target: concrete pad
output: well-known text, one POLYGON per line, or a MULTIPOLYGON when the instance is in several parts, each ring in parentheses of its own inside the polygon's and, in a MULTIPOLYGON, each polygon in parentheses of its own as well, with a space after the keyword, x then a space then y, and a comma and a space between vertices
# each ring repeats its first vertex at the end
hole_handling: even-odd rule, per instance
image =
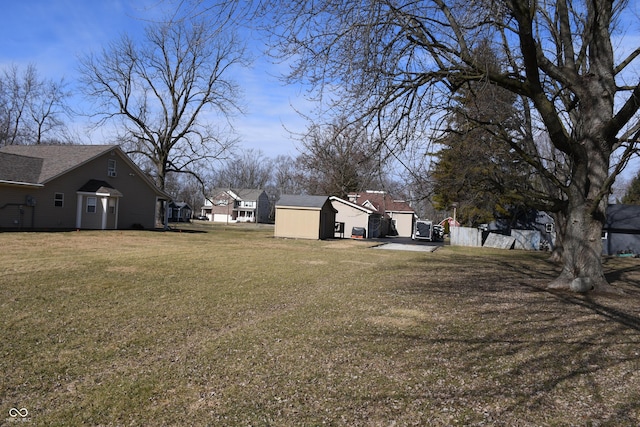
POLYGON ((374 247, 374 249, 400 250, 409 251, 429 252, 433 252, 440 246, 435 246, 415 244, 407 244, 391 243, 387 243, 374 247))

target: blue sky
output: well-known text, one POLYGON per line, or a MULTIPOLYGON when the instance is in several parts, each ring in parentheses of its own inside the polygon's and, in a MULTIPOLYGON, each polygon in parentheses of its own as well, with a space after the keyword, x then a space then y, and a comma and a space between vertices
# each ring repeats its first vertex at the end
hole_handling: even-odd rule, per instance
MULTIPOLYGON (((110 41, 125 33, 135 37, 141 33, 145 25, 145 19, 152 20, 162 15, 158 0, 0 0, 4 17, 0 32, 0 70, 15 64, 23 71, 29 63, 35 65, 41 77, 57 81, 63 78, 75 94, 71 103, 81 102, 82 97, 76 86, 78 57, 93 52, 97 52, 110 41)), ((237 117, 232 121, 240 138, 240 148, 261 149, 268 158, 281 154, 297 155, 294 141, 287 130, 301 132, 307 125, 295 110, 306 111, 309 106, 300 90, 282 85, 276 78, 278 69, 263 58, 256 58, 252 69, 239 71, 234 77, 243 89, 247 115, 237 117)), ((103 137, 93 132, 84 143, 104 143, 103 137)), ((81 134, 86 135, 85 120, 76 123, 76 128, 81 134)), ((254 49, 258 50, 262 47, 255 44, 254 49)))
MULTIPOLYGON (((0 30, 0 69, 16 64, 23 70, 29 64, 35 64, 41 77, 56 80, 64 78, 74 92, 73 102, 79 102, 82 98, 76 85, 78 57, 91 52, 98 52, 106 43, 117 38, 125 32, 135 37, 141 33, 145 25, 145 19, 152 20, 162 17, 162 10, 158 5, 166 5, 171 2, 164 0, 0 0, 4 18, 0 30)), ((307 124, 296 111, 308 112, 312 109, 300 88, 286 87, 277 80, 278 67, 269 63, 266 59, 257 57, 252 69, 239 71, 234 77, 243 89, 247 115, 236 117, 233 122, 240 139, 239 148, 252 148, 261 150, 268 158, 281 154, 297 156, 296 143, 288 131, 303 132, 307 124)), ((619 54, 628 54, 640 41, 640 1, 631 0, 629 9, 623 19, 623 28, 626 34, 625 44, 614 43, 619 54)), ((83 143, 104 143, 106 138, 97 132, 87 135, 85 121, 78 121, 74 127, 79 135, 83 135, 83 143)), ((630 70, 631 81, 635 81, 640 71, 635 67, 630 70)), ((638 167, 635 161, 628 174, 634 176, 638 167)), ((254 49, 258 51, 262 46, 255 44, 254 49)))

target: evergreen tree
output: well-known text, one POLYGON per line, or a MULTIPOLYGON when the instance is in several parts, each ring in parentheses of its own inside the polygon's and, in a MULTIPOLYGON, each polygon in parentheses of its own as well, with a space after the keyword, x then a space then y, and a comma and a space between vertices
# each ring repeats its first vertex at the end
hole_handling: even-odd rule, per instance
MULTIPOLYGON (((492 129, 491 123, 496 123, 515 135, 519 123, 514 94, 487 82, 471 82, 460 88, 454 100, 454 106, 451 112, 448 131, 437 143, 442 147, 436 154, 438 159, 433 172, 434 188, 433 200, 436 208, 446 210, 453 203, 458 203, 457 219, 462 225, 474 226, 491 221, 496 218, 501 217, 509 220, 517 212, 527 207, 522 193, 516 190, 522 187, 529 176, 528 169, 519 158, 497 134, 497 129, 492 129)), ((489 67, 497 68, 497 58, 485 43, 481 43, 476 52, 477 57, 489 67)))
POLYGON ((638 175, 632 180, 624 196, 621 200, 623 204, 629 204, 640 205, 640 170, 638 175))

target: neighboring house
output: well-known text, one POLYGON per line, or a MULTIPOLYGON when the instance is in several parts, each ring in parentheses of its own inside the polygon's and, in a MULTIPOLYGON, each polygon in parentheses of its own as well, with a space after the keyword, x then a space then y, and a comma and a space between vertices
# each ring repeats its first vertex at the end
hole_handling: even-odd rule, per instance
POLYGON ((201 215, 206 216, 210 221, 219 222, 252 222, 265 223, 269 221, 270 205, 268 195, 264 190, 258 189, 217 189, 212 192, 212 196, 205 199, 205 202, 201 209, 201 215))
POLYGON ((299 196, 287 195, 283 195, 276 204, 275 209, 275 224, 274 237, 314 239, 324 239, 333 238, 334 234, 336 218, 336 212, 328 196, 309 196, 305 195, 299 196))
POLYGON ((330 200, 334 209, 337 211, 336 216, 336 237, 351 237, 353 228, 364 228, 366 231, 366 238, 372 238, 382 237, 387 234, 389 222, 387 218, 384 218, 382 214, 370 208, 358 205, 331 195, 330 200))
POLYGON ((169 202, 168 219, 169 222, 189 222, 192 217, 192 208, 185 202, 178 202, 180 203, 171 202, 170 204, 169 202))
POLYGON ((104 229, 153 228, 164 225, 156 222, 163 205, 170 201, 170 196, 157 188, 153 183, 118 146, 92 145, 12 145, 0 148, 0 229, 104 229))
POLYGON ((491 232, 515 237, 514 249, 537 250, 550 250, 554 248, 556 236, 555 229, 555 224, 552 216, 545 212, 532 209, 525 212, 521 212, 513 218, 506 219, 502 218, 497 219, 486 225, 486 227, 481 227, 484 231, 483 240, 487 238, 488 234, 491 232))
MULTIPOLYGON (((417 217, 415 211, 406 201, 394 199, 391 195, 383 191, 366 191, 359 193, 352 193, 347 196, 349 202, 369 209, 381 215, 381 218, 389 220, 388 232, 380 235, 390 235, 402 237, 411 237, 413 231, 414 223, 417 217)), ((384 224, 380 225, 384 230, 384 224)))
POLYGON ((606 220, 603 229, 603 255, 630 254, 640 254, 640 205, 613 204, 608 206, 606 213, 606 220))

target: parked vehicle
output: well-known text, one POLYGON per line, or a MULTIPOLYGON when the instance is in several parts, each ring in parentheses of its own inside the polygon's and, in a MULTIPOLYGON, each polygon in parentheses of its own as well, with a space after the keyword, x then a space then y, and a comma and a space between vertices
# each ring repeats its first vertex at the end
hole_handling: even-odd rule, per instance
POLYGON ((429 220, 417 220, 414 225, 414 230, 412 234, 412 239, 415 240, 439 241, 443 239, 444 235, 444 228, 442 225, 436 224, 429 220))

